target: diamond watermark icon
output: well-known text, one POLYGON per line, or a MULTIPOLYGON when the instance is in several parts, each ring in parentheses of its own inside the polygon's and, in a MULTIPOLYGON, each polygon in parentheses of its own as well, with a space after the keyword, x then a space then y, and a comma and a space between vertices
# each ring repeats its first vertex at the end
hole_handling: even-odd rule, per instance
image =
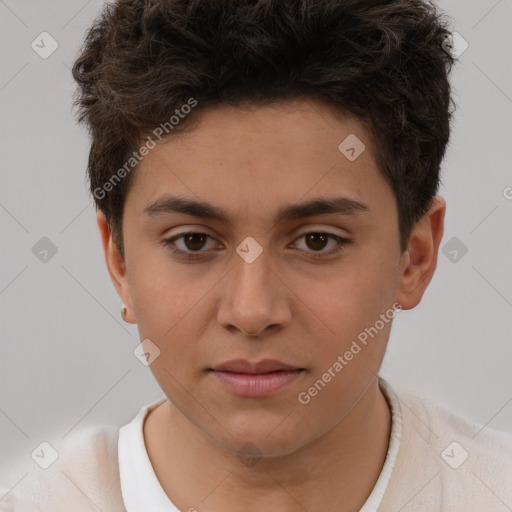
POLYGON ((32 248, 32 253, 43 263, 47 263, 58 251, 57 247, 50 239, 46 237, 42 237, 32 248))
POLYGON ((31 452, 31 457, 41 468, 46 469, 50 467, 58 458, 58 452, 49 442, 43 441, 31 452))
POLYGON ((446 447, 441 454, 442 459, 451 467, 455 469, 459 468, 465 461, 468 457, 468 453, 458 442, 454 441, 446 447))
POLYGON ((160 355, 160 349, 149 339, 144 339, 134 350, 133 352, 135 356, 142 364, 146 366, 150 366, 160 355))
POLYGON ((257 464, 262 457, 262 453, 254 444, 250 443, 246 443, 237 453, 238 458, 244 465, 248 467, 252 467, 257 464))
POLYGON ((458 263, 464 256, 468 251, 467 247, 458 237, 453 237, 443 246, 442 250, 443 254, 451 261, 454 263, 458 263))
POLYGON ((31 42, 31 47, 42 59, 46 59, 50 57, 57 49, 59 45, 57 41, 47 32, 43 31, 31 42))
POLYGON ((339 144, 338 148, 341 153, 350 161, 355 161, 365 150, 365 146, 363 142, 354 134, 350 134, 339 144))
POLYGON ((468 49, 469 45, 467 41, 457 32, 453 32, 445 38, 441 45, 444 50, 455 59, 459 57, 468 49))
POLYGON ((249 236, 244 239, 240 245, 236 248, 236 252, 248 263, 251 263, 256 260, 263 251, 263 249, 254 238, 249 236))

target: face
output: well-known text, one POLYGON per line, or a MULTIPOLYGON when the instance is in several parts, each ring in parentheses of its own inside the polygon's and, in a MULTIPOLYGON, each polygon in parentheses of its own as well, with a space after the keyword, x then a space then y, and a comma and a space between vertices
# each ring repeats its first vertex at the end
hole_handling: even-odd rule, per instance
POLYGON ((189 132, 151 150, 139 165, 126 198, 123 220, 125 260, 114 272, 116 286, 143 340, 149 339, 160 352, 149 366, 165 394, 187 420, 226 450, 234 452, 249 444, 265 455, 285 455, 315 440, 342 420, 376 379, 389 336, 394 304, 403 298, 404 282, 411 280, 409 253, 400 254, 397 206, 394 194, 376 166, 370 133, 360 121, 312 100, 297 100, 271 106, 246 108, 221 107, 202 113, 189 132), (342 151, 338 147, 350 135, 352 143, 342 151), (241 366, 228 363, 242 359, 241 366))

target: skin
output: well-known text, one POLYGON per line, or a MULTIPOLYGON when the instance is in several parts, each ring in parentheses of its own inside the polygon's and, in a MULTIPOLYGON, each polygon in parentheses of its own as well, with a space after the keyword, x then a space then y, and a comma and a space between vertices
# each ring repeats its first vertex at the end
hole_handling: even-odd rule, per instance
POLYGON ((109 274, 127 310, 126 321, 138 324, 141 340, 149 338, 161 352, 149 367, 168 399, 150 413, 144 424, 144 437, 151 463, 165 492, 180 510, 223 511, 294 511, 359 510, 375 485, 387 453, 391 424, 390 409, 376 381, 391 330, 391 321, 306 405, 299 403, 297 394, 308 390, 365 329, 371 326, 397 301, 405 311, 417 306, 435 271, 447 203, 439 196, 413 229, 407 250, 401 254, 395 195, 376 167, 370 130, 360 120, 316 100, 300 99, 263 107, 239 108, 222 106, 203 112, 186 133, 154 148, 140 163, 126 199, 123 221, 125 261, 118 252, 101 211, 97 216, 109 274), (236 357, 254 361, 270 358, 305 369, 297 380, 270 397, 248 398, 229 393, 207 369, 236 357), (327 214, 275 223, 276 211, 283 205, 332 196, 346 196, 368 205, 369 211, 351 215, 327 214), (146 215, 143 209, 166 193, 210 203, 230 213, 231 224, 180 214, 146 215), (187 244, 183 238, 175 242, 177 248, 189 252, 202 251, 202 259, 188 261, 173 254, 161 241, 190 230, 213 237, 187 244), (337 147, 350 134, 355 134, 367 148, 355 161, 349 161, 337 147), (250 265, 236 253, 237 246, 250 235, 264 250, 250 265), (326 256, 337 244, 332 238, 322 244, 302 235, 319 232, 338 235, 351 241, 340 254, 326 256), (241 458, 238 453, 247 442, 257 449, 258 458, 241 458), (324 254, 322 259, 311 259, 310 254, 324 254))

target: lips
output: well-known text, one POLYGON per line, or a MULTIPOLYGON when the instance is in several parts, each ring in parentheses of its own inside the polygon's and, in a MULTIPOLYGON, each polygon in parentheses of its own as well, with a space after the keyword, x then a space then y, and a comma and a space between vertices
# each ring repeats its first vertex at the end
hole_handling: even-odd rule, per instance
POLYGON ((266 374, 279 371, 290 371, 301 370, 302 368, 290 366, 280 361, 271 359, 267 359, 256 362, 250 362, 246 360, 236 359, 218 365, 213 368, 214 371, 235 373, 242 374, 266 374))
POLYGON ((256 362, 250 362, 246 360, 236 359, 221 364, 216 366, 210 370, 212 374, 227 392, 241 397, 252 398, 261 398, 273 395, 291 385, 304 374, 304 368, 294 367, 277 360, 271 359, 267 359, 256 362))

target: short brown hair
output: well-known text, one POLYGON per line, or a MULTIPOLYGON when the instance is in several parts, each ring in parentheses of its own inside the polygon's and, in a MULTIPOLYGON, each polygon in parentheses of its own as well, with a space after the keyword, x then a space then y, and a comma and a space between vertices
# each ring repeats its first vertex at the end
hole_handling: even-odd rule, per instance
POLYGON ((439 170, 449 140, 450 122, 454 109, 448 77, 454 58, 442 48, 450 35, 446 22, 432 3, 418 0, 118 0, 106 5, 88 32, 79 56, 73 66, 73 76, 79 85, 75 105, 79 107, 78 121, 87 123, 91 137, 88 170, 91 191, 97 208, 104 212, 116 244, 124 257, 122 218, 124 201, 136 164, 126 166, 145 138, 169 120, 176 111, 195 100, 194 108, 166 133, 166 138, 185 129, 199 111, 218 105, 264 104, 299 97, 320 99, 370 121, 376 145, 379 168, 394 191, 397 200, 401 251, 406 250, 412 227, 427 211, 440 183, 439 170))

